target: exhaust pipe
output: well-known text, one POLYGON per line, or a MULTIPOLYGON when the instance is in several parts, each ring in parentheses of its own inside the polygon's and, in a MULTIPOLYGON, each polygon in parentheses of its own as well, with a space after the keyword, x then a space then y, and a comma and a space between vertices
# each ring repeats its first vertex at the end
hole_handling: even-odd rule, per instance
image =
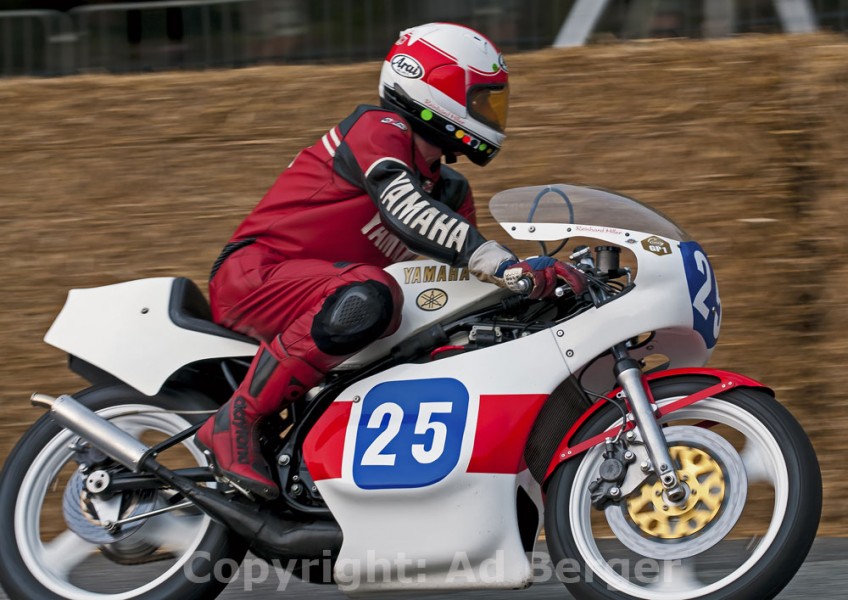
POLYGON ((62 395, 56 398, 43 394, 33 394, 30 401, 34 406, 49 409, 52 417, 60 424, 89 442, 108 456, 134 472, 148 472, 178 491, 204 512, 250 542, 254 547, 275 558, 286 559, 326 558, 326 550, 334 557, 338 555, 342 542, 342 532, 336 521, 291 521, 280 518, 274 511, 230 499, 213 489, 201 486, 161 465, 150 453, 150 448, 109 421, 101 417, 68 395, 62 395))
POLYGON ((57 398, 37 393, 32 395, 31 402, 33 406, 49 409, 52 417, 61 425, 88 441, 111 458, 134 472, 139 472, 142 463, 150 448, 109 421, 101 417, 68 395, 62 395, 57 398))

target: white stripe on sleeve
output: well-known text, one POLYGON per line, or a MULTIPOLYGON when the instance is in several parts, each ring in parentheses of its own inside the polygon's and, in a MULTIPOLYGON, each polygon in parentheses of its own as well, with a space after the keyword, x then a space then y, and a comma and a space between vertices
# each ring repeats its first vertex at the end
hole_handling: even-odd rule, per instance
POLYGON ((329 133, 331 138, 334 143, 335 147, 338 147, 340 144, 340 140, 336 132, 336 128, 335 127, 330 129, 329 133))
POLYGON ((326 134, 322 136, 321 140, 325 148, 331 157, 335 157, 335 150, 328 139, 326 134))

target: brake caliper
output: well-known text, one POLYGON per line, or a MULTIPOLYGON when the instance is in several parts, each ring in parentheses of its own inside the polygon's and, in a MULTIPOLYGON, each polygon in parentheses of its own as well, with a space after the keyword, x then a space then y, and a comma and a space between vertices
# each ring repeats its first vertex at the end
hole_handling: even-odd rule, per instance
POLYGON ((606 448, 603 455, 605 459, 599 468, 599 477, 588 485, 593 507, 602 511, 611 504, 619 502, 625 495, 622 489, 627 473, 628 467, 637 460, 637 455, 629 449, 624 441, 608 439, 605 444, 606 448))

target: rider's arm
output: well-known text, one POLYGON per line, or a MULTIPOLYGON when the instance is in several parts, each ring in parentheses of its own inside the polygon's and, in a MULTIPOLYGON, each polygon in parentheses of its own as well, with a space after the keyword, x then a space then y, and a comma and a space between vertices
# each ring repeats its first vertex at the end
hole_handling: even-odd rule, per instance
POLYGON ((386 159, 371 168, 365 178, 365 188, 377 204, 383 222, 414 252, 457 266, 465 266, 473 254, 486 240, 466 219, 440 202, 436 202, 421 186, 413 172, 405 164, 393 159, 386 159))
POLYGON ((440 169, 440 178, 432 192, 432 196, 455 211, 473 226, 477 227, 476 212, 472 190, 466 178, 456 171, 443 164, 440 169))
MULTIPOLYGON (((345 142, 336 154, 341 173, 346 179, 353 180, 366 190, 377 206, 383 222, 414 252, 456 266, 468 266, 473 272, 483 268, 487 274, 494 273, 502 262, 515 259, 513 254, 495 242, 488 242, 466 217, 435 199, 423 189, 413 169, 414 152, 412 133, 396 114, 380 111, 360 117, 345 137, 345 142)), ((466 191, 458 208, 469 214, 466 191)))

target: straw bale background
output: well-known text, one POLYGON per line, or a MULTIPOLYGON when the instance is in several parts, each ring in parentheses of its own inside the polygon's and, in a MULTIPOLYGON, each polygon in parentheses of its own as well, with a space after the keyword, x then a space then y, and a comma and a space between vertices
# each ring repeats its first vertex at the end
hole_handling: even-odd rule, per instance
MULTIPOLYGON (((720 343, 711 365, 737 370, 770 384, 805 425, 819 452, 826 483, 826 507, 821 534, 848 535, 844 468, 848 419, 844 374, 848 358, 848 272, 846 240, 848 181, 848 41, 837 36, 769 36, 710 42, 670 41, 546 51, 507 57, 514 83, 509 138, 501 157, 484 170, 467 163, 459 165, 474 185, 483 217, 488 197, 505 187, 556 182, 592 183, 637 197, 670 214, 708 250, 716 268, 725 314, 720 343)), ((119 76, 91 75, 52 80, 0 80, 0 360, 0 461, 4 461, 15 439, 40 413, 26 401, 32 391, 59 393, 77 390, 85 384, 65 369, 65 356, 40 341, 70 288, 103 285, 141 277, 184 275, 203 283, 213 260, 239 221, 301 147, 309 145, 359 103, 375 102, 378 63, 347 66, 281 66, 230 71, 119 76)), ((499 236, 490 219, 483 231, 499 236)))

